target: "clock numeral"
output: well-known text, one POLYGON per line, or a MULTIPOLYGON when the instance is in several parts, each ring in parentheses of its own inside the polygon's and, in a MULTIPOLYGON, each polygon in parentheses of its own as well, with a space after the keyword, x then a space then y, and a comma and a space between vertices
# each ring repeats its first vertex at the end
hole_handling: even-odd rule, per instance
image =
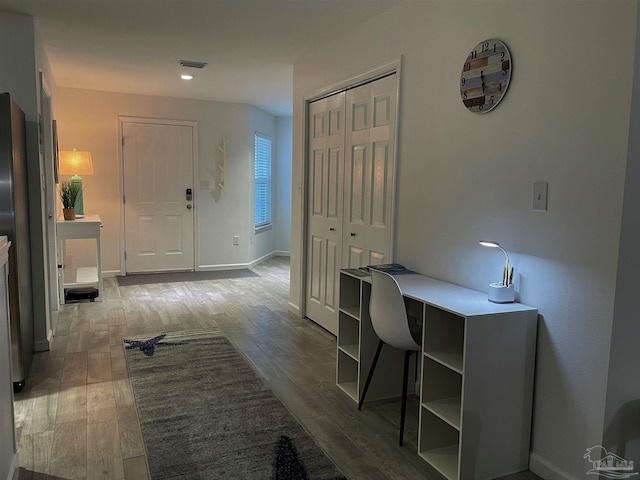
POLYGON ((465 91, 463 95, 463 98, 466 100, 468 97, 468 92, 465 91))
POLYGON ((502 75, 505 76, 507 76, 507 70, 503 69, 502 71, 502 75))
POLYGON ((482 45, 482 52, 484 52, 488 50, 489 48, 489 44, 488 42, 484 42, 482 45))
POLYGON ((467 79, 463 78, 461 80, 461 86, 464 86, 466 82, 466 80, 467 79))
POLYGON ((502 92, 502 83, 500 81, 499 85, 499 89, 498 87, 499 92, 502 92))
POLYGON ((468 61, 467 63, 465 63, 464 71, 470 71, 471 69, 471 65, 468 61))
POLYGON ((505 57, 506 53, 507 52, 501 52, 501 61, 503 61, 505 57))
POLYGON ((480 104, 479 106, 479 110, 482 111, 484 110, 484 104, 480 104))
POLYGON ((490 105, 493 105, 494 103, 494 96, 491 96, 490 99, 490 105))
POLYGON ((494 43, 493 46, 493 53, 496 53, 496 43, 494 43))
POLYGON ((471 52, 470 56, 472 60, 477 58, 477 53, 475 50, 471 52))

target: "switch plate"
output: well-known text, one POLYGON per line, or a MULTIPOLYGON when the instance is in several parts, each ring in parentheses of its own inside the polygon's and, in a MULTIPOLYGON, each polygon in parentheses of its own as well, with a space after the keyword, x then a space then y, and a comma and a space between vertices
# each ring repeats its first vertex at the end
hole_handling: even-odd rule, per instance
POLYGON ((210 182, 207 180, 200 180, 200 189, 203 190, 210 190, 210 182))
POLYGON ((234 246, 238 246, 239 244, 239 236, 233 236, 233 244, 234 246))
POLYGON ((533 196, 532 211, 547 211, 548 182, 542 181, 538 181, 533 184, 533 196))

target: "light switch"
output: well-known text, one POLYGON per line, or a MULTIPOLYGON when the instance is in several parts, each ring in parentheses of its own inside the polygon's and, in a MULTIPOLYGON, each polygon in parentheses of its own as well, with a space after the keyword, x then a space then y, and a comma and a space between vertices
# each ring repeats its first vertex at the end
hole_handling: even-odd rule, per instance
POLYGON ((537 211, 547 211, 548 182, 543 181, 539 181, 534 183, 533 188, 533 199, 532 210, 537 211))
POLYGON ((200 180, 200 189, 203 190, 210 190, 210 182, 207 180, 200 180))

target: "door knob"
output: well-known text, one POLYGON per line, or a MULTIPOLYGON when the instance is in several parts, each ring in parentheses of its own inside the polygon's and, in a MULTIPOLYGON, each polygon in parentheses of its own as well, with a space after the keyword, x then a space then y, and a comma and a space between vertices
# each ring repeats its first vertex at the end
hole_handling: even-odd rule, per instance
POLYGON ((191 204, 187 204, 186 208, 190 210, 191 208, 192 210, 192 205, 191 204))

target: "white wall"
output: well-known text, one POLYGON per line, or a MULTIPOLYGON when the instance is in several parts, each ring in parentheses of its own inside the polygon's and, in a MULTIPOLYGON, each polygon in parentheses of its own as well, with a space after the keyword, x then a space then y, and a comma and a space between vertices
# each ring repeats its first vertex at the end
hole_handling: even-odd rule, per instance
POLYGON ((250 237, 253 233, 252 179, 253 175, 253 132, 257 129, 265 129, 275 137, 275 120, 273 116, 244 104, 227 103, 102 92, 59 87, 57 97, 59 141, 61 151, 76 147, 91 151, 94 164, 94 175, 83 177, 85 208, 88 213, 98 213, 104 222, 102 252, 103 270, 114 273, 120 271, 121 198, 120 193, 120 159, 118 155, 118 116, 131 116, 196 121, 198 125, 198 181, 194 187, 199 225, 199 267, 205 269, 247 265, 260 256, 274 251, 273 239, 250 245, 250 237), (218 148, 223 137, 228 140, 228 156, 224 191, 213 187, 218 184, 217 169, 220 159, 218 148), (208 180, 212 191, 200 189, 199 180, 208 180), (240 236, 239 246, 233 246, 233 235, 240 236))
MULTIPOLYGON (((637 251, 640 244, 640 224, 638 217, 640 206, 640 30, 637 29, 631 119, 629 129, 629 145, 624 194, 624 200, 616 292, 607 389, 607 398, 604 423, 604 444, 620 456, 632 460, 638 465, 640 460, 640 375, 630 373, 630 366, 637 367, 640 363, 640 350, 637 343, 640 338, 640 322, 638 318, 638 282, 637 277, 640 270, 640 256, 637 251)), ((638 25, 640 25, 640 9, 638 15, 638 25)))
POLYGON ((547 478, 584 477, 587 466, 583 457, 586 448, 600 443, 602 438, 625 169, 636 22, 636 1, 508 1, 404 2, 303 59, 294 66, 294 121, 291 288, 292 310, 302 303, 303 179, 303 95, 403 55, 400 102, 395 260, 435 277, 481 291, 500 276, 500 253, 479 247, 478 239, 496 239, 509 250, 516 269, 516 284, 521 301, 538 307, 540 313, 531 468, 547 478), (460 103, 459 78, 466 55, 477 43, 492 36, 507 42, 513 58, 513 79, 503 103, 488 114, 472 114, 460 103), (549 211, 531 212, 533 182, 540 180, 549 181, 549 211), (599 59, 607 59, 601 69, 599 59))
POLYGON ((277 137, 277 148, 275 156, 277 176, 275 188, 276 192, 275 203, 276 207, 275 216, 275 248, 278 253, 290 253, 291 225, 291 189, 292 143, 292 117, 277 117, 276 121, 277 137))

